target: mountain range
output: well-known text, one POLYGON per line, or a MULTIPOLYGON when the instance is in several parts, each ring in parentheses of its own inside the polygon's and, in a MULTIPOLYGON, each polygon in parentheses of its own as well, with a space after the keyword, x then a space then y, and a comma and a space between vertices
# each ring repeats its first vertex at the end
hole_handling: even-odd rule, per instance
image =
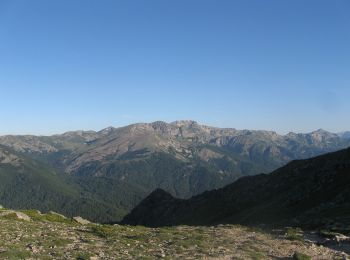
POLYGON ((124 218, 123 223, 135 225, 156 226, 187 225, 205 225, 230 224, 282 226, 301 226, 313 229, 323 227, 336 227, 348 230, 350 223, 350 147, 348 149, 305 160, 296 160, 269 174, 262 174, 254 176, 243 177, 231 184, 223 188, 203 193, 187 200, 175 198, 170 194, 160 189, 154 191, 124 218))
POLYGON ((155 189, 160 188, 179 198, 185 199, 206 191, 220 188, 242 177, 270 172, 293 160, 313 157, 324 153, 336 151, 350 146, 350 139, 347 133, 336 134, 321 130, 305 134, 290 133, 283 136, 271 131, 241 130, 230 128, 219 128, 201 125, 194 121, 178 121, 171 123, 159 122, 141 123, 118 128, 109 127, 100 131, 77 131, 51 136, 0 136, 0 204, 10 208, 36 208, 40 210, 54 210, 69 215, 80 215, 91 220, 101 222, 118 221, 143 199, 155 189))

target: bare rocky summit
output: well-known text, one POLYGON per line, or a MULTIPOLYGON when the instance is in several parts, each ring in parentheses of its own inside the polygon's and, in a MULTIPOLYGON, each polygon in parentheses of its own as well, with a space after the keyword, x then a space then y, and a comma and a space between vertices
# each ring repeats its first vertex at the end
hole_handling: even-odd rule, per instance
MULTIPOLYGON (((75 131, 53 136, 0 136, 0 144, 10 147, 17 151, 30 153, 49 154, 61 151, 68 151, 72 153, 71 158, 65 162, 65 172, 73 173, 88 162, 104 160, 110 157, 117 158, 127 153, 139 151, 173 153, 178 159, 187 160, 199 155, 202 149, 212 149, 203 146, 211 146, 219 148, 224 148, 237 155, 249 158, 254 162, 254 157, 262 157, 257 159, 267 162, 275 157, 270 168, 276 167, 293 159, 299 159, 313 156, 325 152, 334 151, 348 146, 350 142, 344 138, 347 134, 333 134, 322 129, 306 134, 290 133, 286 135, 280 135, 271 131, 261 131, 239 130, 232 128, 219 128, 201 125, 194 121, 181 120, 170 123, 159 121, 151 123, 140 123, 118 128, 109 127, 98 132, 90 131, 75 131)), ((206 156, 207 161, 212 157, 206 156)), ((221 150, 220 155, 224 156, 221 150)))

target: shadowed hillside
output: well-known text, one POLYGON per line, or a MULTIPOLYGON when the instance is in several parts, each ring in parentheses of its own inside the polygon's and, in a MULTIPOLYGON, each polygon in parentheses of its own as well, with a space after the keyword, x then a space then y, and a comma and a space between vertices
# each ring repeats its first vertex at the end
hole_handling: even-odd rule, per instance
POLYGON ((162 190, 156 190, 137 206, 129 215, 124 218, 123 223, 136 225, 157 226, 186 224, 191 225, 209 225, 226 223, 284 225, 294 225, 312 227, 332 225, 348 226, 350 222, 350 148, 310 159, 294 161, 271 173, 242 178, 232 184, 220 189, 204 193, 187 200, 176 199, 169 194, 162 190))

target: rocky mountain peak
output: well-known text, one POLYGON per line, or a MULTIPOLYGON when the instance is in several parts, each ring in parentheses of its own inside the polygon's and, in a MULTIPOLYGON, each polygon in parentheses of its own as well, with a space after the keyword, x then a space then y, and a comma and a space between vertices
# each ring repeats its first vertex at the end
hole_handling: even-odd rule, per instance
POLYGON ((162 132, 167 132, 169 129, 169 124, 165 123, 167 122, 161 121, 156 121, 152 123, 151 124, 152 128, 155 130, 160 130, 162 132))
POLYGON ((319 142, 323 142, 330 139, 335 138, 340 138, 335 134, 334 134, 322 129, 317 129, 319 130, 314 131, 311 133, 310 134, 310 138, 314 141, 319 142))
POLYGON ((173 122, 170 124, 175 125, 179 127, 184 127, 182 126, 189 127, 196 126, 200 125, 195 121, 191 120, 178 120, 173 122))
POLYGON ((321 128, 320 129, 316 129, 318 130, 312 132, 312 134, 332 134, 330 132, 325 130, 321 128))
POLYGON ((98 132, 99 134, 106 135, 114 131, 115 129, 116 128, 110 126, 108 127, 103 129, 98 132))

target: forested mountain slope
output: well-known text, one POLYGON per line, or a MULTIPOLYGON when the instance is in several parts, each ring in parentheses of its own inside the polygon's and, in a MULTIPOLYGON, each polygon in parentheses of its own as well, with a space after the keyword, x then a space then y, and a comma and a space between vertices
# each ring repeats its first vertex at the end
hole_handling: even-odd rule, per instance
POLYGON ((124 219, 123 223, 136 225, 157 226, 186 224, 191 225, 208 225, 229 223, 254 225, 258 224, 279 225, 292 225, 314 227, 338 224, 348 228, 350 220, 350 147, 348 149, 324 155, 311 159, 294 161, 270 174, 263 174, 255 176, 244 177, 223 188, 203 193, 188 200, 176 199, 166 192, 159 189, 155 191, 144 200, 124 219))
MULTIPOLYGON (((141 123, 118 128, 110 127, 100 131, 77 131, 51 136, 0 136, 0 145, 22 159, 27 170, 20 172, 21 167, 16 167, 0 162, 2 178, 7 179, 0 191, 3 195, 1 203, 13 208, 18 206, 23 198, 31 197, 30 193, 37 189, 46 194, 38 198, 42 209, 53 209, 68 214, 75 210, 85 217, 98 221, 113 221, 118 220, 136 205, 154 189, 161 188, 180 198, 187 198, 205 191, 220 188, 244 176, 270 172, 292 160, 306 158, 344 148, 350 145, 350 140, 343 135, 335 134, 320 130, 307 134, 294 134, 280 135, 274 132, 263 131, 238 130, 231 128, 218 128, 201 125, 193 121, 178 121, 171 123, 159 122, 141 123), (57 192, 64 195, 66 199, 56 199, 65 203, 54 203, 57 192), (99 208, 98 212, 89 208, 99 208), (4 185, 9 181, 10 185, 4 185)), ((29 208, 33 204, 26 204, 29 208)))

